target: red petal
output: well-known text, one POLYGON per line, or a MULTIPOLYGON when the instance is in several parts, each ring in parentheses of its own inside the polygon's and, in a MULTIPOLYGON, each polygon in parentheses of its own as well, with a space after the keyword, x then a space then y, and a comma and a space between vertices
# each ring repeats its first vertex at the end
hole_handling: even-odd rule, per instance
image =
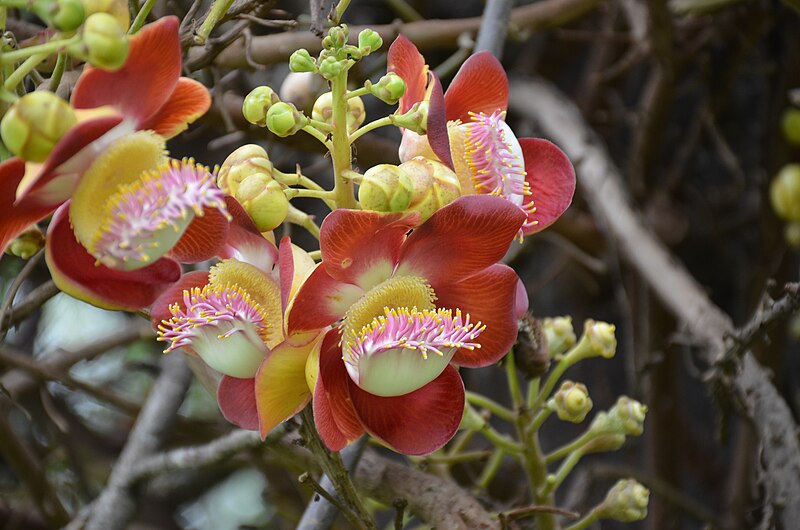
POLYGON ((518 233, 525 216, 521 209, 503 198, 486 195, 469 195, 459 199, 439 210, 409 236, 401 251, 399 268, 396 274, 419 275, 427 279, 436 292, 441 285, 458 281, 499 261, 506 253, 512 240, 518 233))
POLYGON ((355 413, 348 388, 349 378, 341 358, 341 349, 338 344, 340 339, 339 333, 333 329, 325 336, 320 353, 320 371, 313 397, 314 417, 315 425, 321 437, 329 449, 336 451, 340 450, 363 434, 364 429, 355 413))
POLYGON ((458 371, 451 366, 447 366, 438 378, 416 391, 398 397, 381 397, 370 394, 361 389, 348 378, 352 403, 359 418, 368 432, 385 443, 398 452, 409 455, 422 455, 430 453, 444 446, 456 433, 464 411, 464 386, 458 371))
POLYGON ((434 73, 431 73, 432 85, 428 113, 426 136, 432 150, 441 161, 451 169, 454 169, 450 148, 449 136, 447 127, 446 106, 440 81, 434 73))
POLYGON ((460 309, 469 315, 472 323, 482 322, 487 327, 476 340, 482 346, 473 350, 462 349, 457 352, 452 362, 457 365, 469 367, 482 367, 496 362, 511 349, 517 337, 516 295, 519 279, 513 270, 503 264, 495 264, 459 282, 444 285, 436 290, 437 306, 449 309, 460 309))
POLYGON ((15 202, 16 190, 25 173, 25 162, 17 158, 12 158, 0 164, 0 252, 4 251, 10 242, 31 225, 39 221, 51 213, 59 204, 43 204, 36 198, 28 198, 15 202))
POLYGON ((199 263, 220 255, 224 250, 227 243, 226 239, 228 234, 230 222, 218 209, 209 207, 204 209, 204 215, 195 217, 189 225, 177 244, 170 251, 168 255, 172 258, 183 263, 199 263))
POLYGON ((86 66, 74 89, 71 100, 73 107, 79 109, 94 108, 106 105, 112 106, 127 116, 135 119, 137 125, 144 124, 164 106, 175 89, 181 70, 181 50, 178 32, 179 20, 173 16, 169 16, 147 25, 130 40, 129 54, 124 67, 117 71, 111 72, 86 66))
POLYGON ((242 379, 223 375, 217 391, 217 400, 223 416, 230 422, 244 429, 251 430, 259 430, 259 422, 255 394, 255 378, 242 379))
POLYGON ((294 276, 294 260, 290 236, 285 236, 280 240, 279 251, 279 256, 278 260, 280 273, 280 283, 282 308, 285 313, 288 306, 290 293, 294 276))
POLYGON ((163 320, 169 320, 172 316, 169 307, 176 303, 184 310, 186 309, 183 299, 183 294, 184 290, 190 290, 194 287, 204 287, 208 282, 208 271, 193 271, 183 275, 178 281, 170 286, 162 293, 158 297, 153 303, 150 312, 151 323, 156 330, 163 320))
POLYGON ((114 270, 102 265, 95 265, 96 260, 77 241, 70 227, 68 216, 69 203, 65 203, 54 215, 48 230, 46 246, 46 260, 54 281, 61 290, 74 297, 102 308, 136 311, 151 305, 161 293, 181 277, 181 267, 176 261, 163 258, 146 267, 128 272, 114 270))
POLYGON ((140 125, 140 129, 151 129, 165 138, 172 138, 187 128, 192 123, 204 114, 210 108, 211 100, 208 90, 201 83, 188 78, 180 77, 174 91, 167 102, 152 116, 146 121, 140 125))
POLYGON ((515 297, 515 306, 514 315, 516 320, 521 319, 528 310, 529 306, 529 300, 526 287, 525 286, 521 279, 518 279, 515 297))
POLYGON ((327 271, 327 261, 318 265, 301 287, 287 309, 286 324, 288 335, 292 335, 296 333, 316 330, 332 324, 342 318, 349 307, 363 294, 363 290, 354 285, 333 280, 327 271))
POLYGON ((529 216, 529 220, 538 222, 537 224, 524 230, 525 235, 540 231, 552 224, 570 205, 575 191, 576 179, 573 166, 566 154, 558 147, 548 140, 531 138, 520 138, 519 142, 523 151, 526 172, 532 195, 526 197, 524 205, 532 201, 536 208, 535 212, 529 216))
POLYGON ((328 274, 336 280, 357 285, 366 290, 390 277, 395 267, 401 246, 408 231, 419 223, 419 214, 406 215, 401 213, 387 214, 369 211, 345 210, 336 210, 327 216, 322 225, 320 239, 321 250, 328 274))
POLYGON ((484 51, 470 56, 463 64, 448 88, 445 97, 448 120, 460 120, 464 122, 470 121, 469 112, 490 114, 496 111, 506 111, 508 104, 508 81, 504 68, 492 54, 484 51))
POLYGON ((225 248, 221 251, 220 258, 235 258, 243 262, 248 263, 268 273, 272 272, 274 266, 278 260, 278 250, 272 242, 267 240, 256 228, 251 218, 237 200, 230 196, 226 196, 226 206, 233 219, 230 225, 225 248))
POLYGON ((423 57, 413 43, 403 35, 399 35, 390 47, 388 52, 387 61, 388 65, 387 70, 400 76, 406 84, 406 90, 399 103, 399 110, 401 114, 406 112, 416 103, 424 100, 427 81, 427 68, 423 57))

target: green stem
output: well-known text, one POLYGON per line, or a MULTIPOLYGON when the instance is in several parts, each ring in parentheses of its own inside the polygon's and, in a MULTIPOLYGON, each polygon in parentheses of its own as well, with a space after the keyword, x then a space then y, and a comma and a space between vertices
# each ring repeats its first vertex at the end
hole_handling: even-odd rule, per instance
POLYGON ((64 71, 66 66, 67 54, 62 52, 58 55, 57 59, 56 64, 53 71, 49 81, 49 90, 55 93, 59 87, 61 82, 64 71))
POLYGON ((145 23, 148 16, 155 4, 157 0, 146 0, 144 4, 138 12, 133 22, 132 23, 128 33, 132 35, 139 31, 145 23))
POLYGON ((337 5, 334 16, 333 21, 332 21, 334 25, 338 25, 350 3, 350 0, 340 0, 337 5))
POLYGON ((369 85, 347 92, 346 99, 350 99, 356 97, 362 96, 372 93, 369 87, 371 84, 368 80, 369 85))
POLYGON ((492 455, 492 451, 472 451, 453 455, 448 454, 436 455, 431 455, 420 458, 420 461, 433 464, 451 464, 475 461, 480 460, 484 460, 492 455))
MULTIPOLYGON (((49 53, 43 53, 29 57, 20 65, 16 68, 12 74, 8 76, 4 84, 4 88, 13 93, 15 89, 34 68, 49 56, 49 53)), ((5 59, 5 55, 3 55, 3 59, 5 59)))
MULTIPOLYGON (((347 115, 348 105, 345 97, 347 93, 347 70, 345 70, 331 81, 332 89, 333 119, 334 129, 332 135, 332 144, 331 155, 333 160, 335 185, 333 192, 337 208, 357 208, 358 205, 354 197, 353 182, 343 176, 343 171, 352 170, 351 159, 351 147, 347 127, 347 115)), ((349 1, 342 0, 337 7, 337 15, 340 8, 345 3, 342 13, 349 1)))
POLYGON ((393 120, 391 116, 387 116, 373 121, 363 126, 352 133, 349 137, 349 141, 351 144, 359 138, 365 134, 371 131, 381 127, 393 124, 393 120))
POLYGON ((527 391, 527 407, 532 410, 537 396, 538 396, 541 382, 541 377, 537 377, 529 381, 527 391))
POLYGON ((295 185, 299 185, 309 189, 324 191, 324 188, 311 179, 303 175, 300 172, 298 167, 298 172, 294 173, 284 173, 274 168, 273 169, 273 178, 282 184, 289 186, 295 185))
POLYGON ((513 455, 518 455, 523 452, 523 448, 508 437, 499 433, 487 423, 486 423, 480 431, 490 442, 498 448, 513 455))
POLYGON ((548 477, 546 484, 542 491, 542 495, 552 495, 555 491, 563 482, 569 474, 574 468, 583 456, 583 452, 579 450, 571 453, 567 459, 563 461, 555 475, 548 477))
POLYGON ((496 416, 507 421, 512 422, 515 420, 516 416, 514 412, 487 397, 475 393, 467 390, 466 395, 468 402, 476 406, 486 409, 496 416))
POLYGON ((332 150, 334 145, 328 140, 327 135, 322 132, 316 128, 310 125, 306 125, 302 130, 315 138, 323 144, 327 149, 332 150))
POLYGON ((200 27, 196 30, 196 34, 194 39, 196 44, 203 45, 205 44, 210 34, 223 17, 226 15, 234 0, 214 0, 214 1, 205 19, 200 27))
POLYGON ((322 259, 321 250, 314 250, 316 251, 312 251, 308 252, 309 257, 310 257, 315 261, 319 261, 322 259))
POLYGON ((334 129, 332 125, 326 122, 316 120, 309 118, 308 121, 310 125, 323 132, 327 133, 331 133, 334 129))
POLYGON ((505 456, 505 452, 501 449, 497 449, 492 455, 489 460, 485 465, 480 476, 477 481, 477 486, 481 489, 487 489, 489 485, 499 470, 505 456))
POLYGON ((590 430, 571 442, 561 447, 546 455, 545 460, 548 464, 559 460, 576 451, 590 441, 595 437, 595 433, 590 430))
POLYGON ((289 188, 283 191, 287 198, 291 199, 300 197, 315 198, 323 200, 328 200, 333 198, 333 194, 331 191, 289 188))
POLYGON ((548 408, 544 408, 534 417, 531 423, 527 429, 533 432, 538 432, 541 426, 549 417, 553 413, 552 409, 548 408))
POLYGON ((563 530, 585 530, 599 520, 598 512, 594 509, 583 518, 570 525, 563 530))
POLYGON ((563 355, 554 369, 548 377, 543 388, 539 393, 530 410, 539 409, 545 401, 550 395, 553 389, 566 370, 573 365, 583 359, 593 356, 593 348, 588 337, 584 334, 580 341, 570 350, 563 355))
POLYGON ((515 410, 519 410, 525 401, 523 397, 517 375, 513 349, 506 354, 505 362, 505 366, 509 389, 513 405, 515 410))
POLYGON ((314 221, 313 217, 291 205, 290 204, 287 220, 292 223, 303 227, 319 241, 320 236, 320 228, 314 221))
POLYGON ((63 39, 54 39, 42 44, 2 53, 0 56, 0 63, 5 64, 15 63, 21 60, 36 57, 41 57, 36 64, 47 58, 51 53, 59 52, 65 47, 81 42, 81 35, 76 35, 72 37, 63 39))

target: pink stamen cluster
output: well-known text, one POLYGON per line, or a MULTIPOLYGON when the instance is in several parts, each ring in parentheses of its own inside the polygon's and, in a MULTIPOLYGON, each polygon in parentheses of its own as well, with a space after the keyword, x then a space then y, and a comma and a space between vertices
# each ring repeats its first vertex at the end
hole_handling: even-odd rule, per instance
POLYGON ((506 113, 497 111, 488 116, 483 113, 470 113, 472 120, 464 125, 466 129, 466 155, 471 169, 476 190, 480 193, 491 194, 502 196, 519 205, 522 203, 522 197, 531 194, 525 179, 526 174, 523 161, 520 155, 514 152, 512 144, 506 137, 507 128, 504 121, 506 113))
POLYGON ((462 348, 471 349, 480 348, 480 343, 473 342, 485 329, 485 325, 471 323, 469 314, 464 319, 460 310, 456 308, 455 317, 449 309, 425 310, 420 311, 415 307, 411 309, 403 307, 390 309, 386 307, 384 315, 375 318, 369 325, 363 327, 356 339, 345 344, 343 350, 343 360, 353 366, 357 366, 359 359, 368 356, 396 348, 419 351, 423 359, 427 359, 429 352, 442 356, 444 348, 458 349, 462 348))
POLYGON ((171 320, 164 320, 158 328, 157 340, 170 343, 164 353, 183 347, 191 348, 192 342, 199 338, 205 338, 206 328, 228 328, 225 332, 217 335, 217 339, 224 339, 238 332, 251 329, 265 342, 269 329, 263 309, 251 299, 248 293, 235 285, 224 287, 207 285, 202 288, 194 287, 190 291, 184 290, 183 298, 184 310, 178 302, 169 307, 172 316, 171 320))
POLYGON ((187 216, 191 213, 202 217, 204 208, 208 207, 217 209, 230 219, 224 200, 225 193, 216 186, 214 177, 207 167, 197 165, 190 158, 181 161, 171 160, 157 170, 145 174, 136 182, 122 187, 109 201, 109 218, 103 226, 94 246, 94 256, 108 256, 124 261, 132 260, 149 261, 148 251, 157 248, 160 244, 154 233, 169 227, 179 232, 186 227, 187 216))

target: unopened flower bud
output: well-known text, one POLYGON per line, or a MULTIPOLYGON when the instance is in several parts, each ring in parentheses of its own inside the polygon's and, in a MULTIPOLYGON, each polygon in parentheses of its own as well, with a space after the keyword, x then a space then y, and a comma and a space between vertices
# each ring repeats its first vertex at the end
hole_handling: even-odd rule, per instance
POLYGON ((292 72, 317 72, 317 67, 316 60, 310 56, 309 52, 305 49, 299 49, 292 53, 289 59, 289 67, 292 72))
POLYGON ((790 222, 785 225, 784 230, 784 236, 785 240, 790 247, 795 248, 800 248, 800 222, 790 222))
POLYGON ((375 31, 371 29, 363 29, 358 36, 358 46, 363 55, 368 55, 373 52, 378 50, 382 45, 383 41, 380 35, 375 31))
POLYGON ((266 120, 267 128, 277 136, 284 137, 292 135, 296 133, 308 124, 308 119, 291 104, 283 102, 278 102, 270 107, 267 113, 266 120))
POLYGON ((320 76, 310 72, 290 72, 286 77, 282 83, 279 92, 280 100, 293 104, 300 110, 307 114, 312 112, 313 105, 320 93, 327 89, 327 82, 320 76))
POLYGON ((328 33, 328 37, 330 37, 330 46, 336 49, 342 48, 347 42, 349 34, 349 29, 346 24, 342 24, 342 25, 331 27, 328 33))
POLYGON ((394 122, 397 126, 405 128, 420 135, 427 134, 427 121, 429 101, 423 101, 414 104, 405 114, 399 115, 395 115, 394 122))
POLYGON ((800 221, 800 164, 789 164, 784 166, 773 180, 770 186, 770 197, 773 208, 776 214, 784 220, 797 222, 800 221))
POLYGON ((259 231, 264 232, 271 231, 282 223, 288 214, 289 202, 283 191, 283 187, 266 174, 262 173, 254 173, 245 178, 240 184, 235 197, 250 215, 259 231))
POLYGON ((588 390, 584 384, 568 381, 564 381, 554 397, 553 406, 560 420, 578 423, 583 421, 593 405, 591 398, 589 397, 588 390))
POLYGON ((605 434, 593 438, 580 448, 581 454, 608 452, 616 451, 624 445, 626 438, 625 434, 605 434))
POLYGON ((615 325, 604 322, 600 322, 589 319, 584 323, 584 334, 589 340, 594 353, 605 358, 611 358, 616 354, 617 341, 615 335, 615 325))
POLYGON ((77 122, 74 110, 63 100, 50 91, 36 91, 27 94, 15 102, 2 119, 0 123, 0 134, 5 144, 11 152, 25 160, 35 162, 43 162, 56 144, 77 122))
POLYGON ((220 189, 233 196, 237 195, 239 186, 247 177, 256 173, 265 174, 271 178, 273 170, 273 165, 266 152, 261 146, 254 144, 247 144, 233 151, 224 161, 217 174, 217 184, 220 189))
POLYGON ((45 246, 45 238, 38 226, 33 225, 13 240, 6 249, 6 253, 26 260, 30 258, 45 246))
POLYGON ((621 479, 609 491, 604 501, 595 509, 595 513, 602 519, 610 519, 622 522, 632 522, 644 519, 647 515, 650 491, 633 479, 621 479))
POLYGON ((793 145, 800 146, 800 109, 790 108, 784 112, 782 119, 782 128, 787 141, 793 145))
POLYGON ((119 20, 109 13, 99 12, 87 17, 82 29, 82 42, 71 48, 72 52, 88 61, 93 66, 110 71, 117 71, 125 64, 128 54, 129 45, 127 32, 127 28, 122 26, 119 20))
POLYGON ((607 412, 601 412, 595 417, 589 429, 597 434, 607 434, 640 435, 643 431, 647 410, 646 406, 626 396, 621 396, 613 407, 607 412))
POLYGON ((541 376, 550 368, 550 355, 544 330, 541 321, 533 317, 530 313, 526 313, 519 321, 518 328, 517 342, 514 349, 516 365, 525 376, 530 379, 541 376))
POLYGON ((80 0, 39 0, 32 3, 32 8, 33 12, 56 30, 68 32, 78 29, 85 19, 85 10, 80 0))
POLYGON ((487 422, 485 418, 479 413, 466 401, 463 415, 459 426, 459 430, 480 431, 486 426, 487 422))
MULTIPOLYGON (((362 125, 366 116, 364 104, 360 97, 351 97, 347 99, 347 124, 348 134, 352 133, 362 125)), ((312 116, 314 120, 321 121, 333 125, 333 101, 331 92, 326 92, 317 99, 313 107, 312 116)))
POLYGON ((552 357, 562 354, 576 344, 577 340, 574 330, 571 316, 563 316, 559 317, 545 318, 542 322, 543 330, 546 338, 548 350, 552 357))
POLYGON ((244 99, 242 110, 245 119, 250 123, 262 127, 266 127, 267 114, 270 108, 281 100, 269 86, 259 86, 252 90, 244 99))
POLYGON ((384 212, 398 212, 405 211, 408 207, 411 199, 412 187, 410 178, 399 166, 388 164, 381 164, 368 169, 363 176, 358 191, 359 201, 363 209, 384 212))
POLYGON ((378 82, 370 86, 370 91, 375 97, 388 104, 395 105, 404 94, 406 89, 405 83, 400 76, 392 72, 382 76, 378 82))
POLYGON ((81 0, 86 18, 96 13, 107 13, 113 16, 119 23, 123 27, 128 28, 130 25, 130 14, 127 1, 123 0, 81 0))
POLYGON ((322 76, 328 80, 332 80, 340 75, 348 66, 348 62, 345 60, 340 60, 333 56, 328 56, 319 62, 319 71, 322 76))
POLYGON ((460 182, 454 172, 440 162, 421 157, 416 157, 398 166, 408 174, 412 187, 412 194, 408 209, 418 211, 424 220, 428 219, 434 212, 458 198, 461 194, 460 182))

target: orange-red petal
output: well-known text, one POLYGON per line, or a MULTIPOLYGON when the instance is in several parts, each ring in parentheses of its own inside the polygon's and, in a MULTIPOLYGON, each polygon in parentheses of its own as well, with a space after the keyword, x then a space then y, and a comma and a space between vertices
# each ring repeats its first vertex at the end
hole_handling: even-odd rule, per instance
POLYGON ((8 245, 12 241, 28 227, 42 219, 54 211, 59 204, 53 204, 41 203, 37 198, 27 198, 17 202, 15 200, 16 190, 25 173, 25 162, 18 158, 12 158, 0 164, 0 252, 4 251, 8 245))
POLYGON ((183 131, 192 123, 207 112, 212 102, 207 88, 200 83, 188 78, 180 77, 174 91, 164 105, 152 116, 140 125, 140 129, 151 129, 167 139, 171 138, 183 131))
POLYGON ((523 152, 526 174, 526 180, 529 184, 532 195, 526 197, 523 206, 533 201, 536 210, 528 216, 528 221, 537 221, 534 225, 527 227, 523 230, 526 235, 538 232, 551 225, 570 205, 575 191, 576 179, 573 166, 566 154, 557 146, 548 140, 532 138, 520 138, 519 142, 523 152))
POLYGON ((217 390, 217 401, 223 416, 230 422, 244 429, 251 430, 259 430, 259 419, 257 409, 254 378, 241 379, 223 375, 217 390))
POLYGON ((352 284, 341 282, 332 278, 327 270, 327 262, 321 262, 314 270, 290 302, 286 312, 286 327, 288 335, 316 330, 332 324, 342 318, 348 309, 365 292, 360 288, 352 284))
POLYGON ((199 263, 220 255, 224 250, 229 229, 230 223, 224 214, 215 208, 206 207, 203 216, 196 216, 189 225, 177 244, 171 249, 168 255, 172 258, 183 263, 199 263))
POLYGON ((428 78, 427 72, 428 68, 423 57, 413 43, 403 35, 399 35, 390 46, 387 57, 388 71, 393 72, 400 76, 406 84, 406 90, 399 103, 399 113, 405 113, 416 103, 422 101, 425 97, 428 78))
POLYGON ((102 265, 95 265, 96 261, 76 239, 70 227, 68 217, 69 201, 56 211, 48 229, 46 245, 46 260, 55 284, 63 291, 74 297, 102 308, 134 311, 149 307, 162 292, 179 279, 181 275, 181 267, 176 261, 163 258, 146 267, 132 271, 126 272, 111 269, 102 265))
POLYGON ((470 121, 469 112, 491 114, 496 111, 506 111, 508 103, 508 80, 504 69, 498 60, 489 52, 480 52, 469 57, 463 64, 451 83, 445 95, 445 101, 447 109, 447 120, 453 120, 470 121))
POLYGON ((197 287, 201 288, 208 283, 208 271, 193 271, 185 274, 175 283, 171 285, 162 293, 158 297, 153 303, 150 312, 150 317, 152 326, 156 331, 163 320, 168 320, 173 316, 169 310, 170 306, 177 303, 184 312, 187 309, 184 303, 184 299, 183 294, 184 290, 191 291, 192 287, 197 287))

